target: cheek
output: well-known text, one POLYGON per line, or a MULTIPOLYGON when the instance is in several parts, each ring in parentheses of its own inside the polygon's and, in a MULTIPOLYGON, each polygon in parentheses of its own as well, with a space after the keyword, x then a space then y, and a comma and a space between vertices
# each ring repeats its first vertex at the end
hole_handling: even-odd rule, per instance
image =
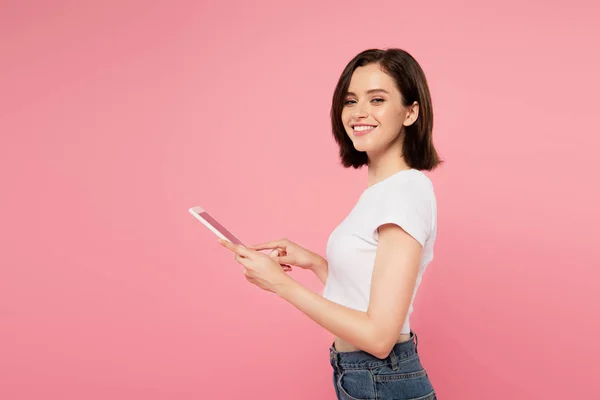
POLYGON ((388 125, 393 122, 394 118, 393 114, 389 108, 384 106, 385 107, 379 107, 372 110, 371 114, 379 123, 383 124, 388 125))
POLYGON ((351 114, 347 108, 343 109, 341 113, 341 118, 342 122, 345 126, 348 124, 350 115, 351 114))
POLYGON ((401 115, 397 111, 390 108, 380 108, 373 112, 373 117, 384 127, 386 131, 395 132, 401 129, 403 120, 401 115))
POLYGON ((341 121, 346 131, 347 132, 351 131, 350 130, 349 124, 351 116, 351 112, 347 111, 342 111, 341 116, 341 121))

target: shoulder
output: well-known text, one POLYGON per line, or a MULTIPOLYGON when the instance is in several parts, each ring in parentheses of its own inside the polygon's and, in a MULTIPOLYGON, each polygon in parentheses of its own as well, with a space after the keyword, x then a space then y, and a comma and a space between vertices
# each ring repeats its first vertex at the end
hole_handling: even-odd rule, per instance
POLYGON ((418 170, 412 170, 403 175, 401 174, 393 177, 381 187, 380 197, 381 201, 387 199, 393 202, 396 201, 423 205, 435 202, 435 192, 432 180, 424 173, 418 170))
POLYGON ((372 204, 375 228, 385 224, 396 224, 418 240, 421 245, 425 244, 426 240, 430 237, 434 224, 436 205, 432 180, 419 170, 412 170, 404 174, 399 174, 384 182, 385 184, 380 186, 373 200, 376 204, 372 204))

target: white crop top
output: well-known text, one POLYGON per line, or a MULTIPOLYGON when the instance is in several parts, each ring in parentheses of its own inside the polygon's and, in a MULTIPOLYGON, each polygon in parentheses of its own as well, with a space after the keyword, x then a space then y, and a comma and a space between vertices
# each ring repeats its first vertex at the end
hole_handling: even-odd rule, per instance
POLYGON ((422 171, 411 169, 398 172, 366 189, 361 195, 349 214, 332 232, 328 240, 326 250, 326 258, 328 262, 328 275, 322 297, 350 308, 366 312, 369 304, 371 280, 378 242, 378 227, 387 223, 397 224, 417 240, 423 247, 415 288, 406 319, 400 333, 410 333, 409 317, 413 310, 414 299, 426 268, 433 258, 433 251, 437 230, 437 204, 432 182, 422 171))

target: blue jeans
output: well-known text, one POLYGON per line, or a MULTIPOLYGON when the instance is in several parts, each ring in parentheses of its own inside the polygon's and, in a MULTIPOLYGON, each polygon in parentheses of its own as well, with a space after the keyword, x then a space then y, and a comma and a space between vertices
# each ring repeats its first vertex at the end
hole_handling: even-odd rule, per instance
POLYGON ((333 382, 338 400, 436 400, 436 395, 426 371, 421 364, 417 350, 418 340, 415 334, 411 331, 411 340, 396 344, 386 359, 380 359, 364 351, 338 352, 333 344, 330 349, 330 359, 333 370, 333 382))

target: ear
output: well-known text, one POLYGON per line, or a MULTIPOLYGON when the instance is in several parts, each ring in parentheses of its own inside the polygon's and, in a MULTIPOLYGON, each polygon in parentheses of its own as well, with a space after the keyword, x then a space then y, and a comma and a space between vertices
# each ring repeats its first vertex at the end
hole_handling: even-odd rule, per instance
POLYGON ((418 118, 419 114, 419 106, 418 102, 415 101, 407 110, 407 114, 403 124, 405 126, 409 126, 413 124, 418 118))

